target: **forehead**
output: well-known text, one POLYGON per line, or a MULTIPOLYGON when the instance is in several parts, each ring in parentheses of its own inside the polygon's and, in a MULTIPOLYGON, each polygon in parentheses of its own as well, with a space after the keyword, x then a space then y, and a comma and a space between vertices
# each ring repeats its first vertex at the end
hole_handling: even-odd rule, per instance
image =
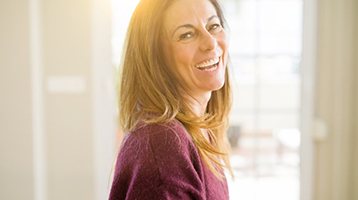
POLYGON ((169 29, 172 29, 178 26, 185 24, 191 24, 196 25, 196 23, 206 22, 207 19, 212 16, 217 14, 215 8, 209 0, 177 0, 169 7, 164 15, 164 26, 169 29))

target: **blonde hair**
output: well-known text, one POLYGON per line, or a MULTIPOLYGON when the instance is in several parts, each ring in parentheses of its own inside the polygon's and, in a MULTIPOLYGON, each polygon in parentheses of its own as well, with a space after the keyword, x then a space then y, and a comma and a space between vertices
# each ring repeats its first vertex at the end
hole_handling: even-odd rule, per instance
MULTIPOLYGON (((122 72, 119 84, 119 104, 120 124, 124 131, 132 131, 140 121, 147 123, 165 123, 176 119, 180 121, 188 131, 204 162, 208 167, 218 178, 222 178, 223 174, 218 167, 228 168, 231 173, 231 168, 228 156, 229 150, 229 146, 226 135, 226 131, 228 124, 228 116, 231 106, 231 91, 228 70, 226 66, 225 83, 221 89, 213 91, 204 116, 199 117, 194 114, 182 91, 185 91, 181 82, 169 66, 166 65, 163 49, 163 42, 160 37, 163 31, 163 14, 174 0, 141 0, 133 14, 128 29, 122 62, 122 72), (207 129, 211 140, 211 143, 202 135, 201 128, 207 129)), ((215 0, 210 0, 217 12, 218 16, 223 24, 224 20, 222 12, 218 4, 215 0)))

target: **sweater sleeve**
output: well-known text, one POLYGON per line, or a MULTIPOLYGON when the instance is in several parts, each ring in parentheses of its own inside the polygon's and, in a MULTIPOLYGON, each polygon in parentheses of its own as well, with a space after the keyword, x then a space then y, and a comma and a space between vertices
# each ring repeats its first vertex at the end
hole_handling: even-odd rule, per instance
POLYGON ((205 188, 203 184, 203 175, 200 157, 184 128, 178 125, 174 126, 154 125, 147 125, 130 134, 124 143, 118 156, 114 177, 109 200, 126 199, 131 200, 152 199, 165 200, 178 199, 187 200, 196 199, 198 200, 205 199, 205 188))

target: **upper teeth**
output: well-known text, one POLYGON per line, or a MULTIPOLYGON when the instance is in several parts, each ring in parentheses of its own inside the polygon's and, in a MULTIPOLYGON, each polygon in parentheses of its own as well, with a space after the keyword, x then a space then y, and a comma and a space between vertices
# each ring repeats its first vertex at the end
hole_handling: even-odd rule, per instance
POLYGON ((215 64, 219 62, 219 57, 216 57, 198 64, 198 65, 195 66, 198 68, 203 68, 208 67, 215 64))

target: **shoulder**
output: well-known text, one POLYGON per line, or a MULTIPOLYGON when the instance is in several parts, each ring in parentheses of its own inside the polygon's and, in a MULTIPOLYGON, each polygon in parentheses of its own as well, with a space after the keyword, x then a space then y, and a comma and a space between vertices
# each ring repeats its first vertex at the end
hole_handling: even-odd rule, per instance
POLYGON ((176 121, 165 124, 151 124, 142 125, 128 134, 119 153, 117 160, 112 188, 113 193, 124 193, 138 196, 151 193, 156 190, 156 195, 168 193, 178 195, 177 193, 181 191, 186 191, 186 193, 196 196, 202 196, 203 187, 202 183, 203 177, 203 172, 199 154, 189 135, 181 123, 176 121))
POLYGON ((168 123, 162 124, 141 124, 137 126, 137 128, 127 134, 124 141, 122 147, 122 151, 128 148, 132 148, 136 146, 141 148, 144 150, 143 148, 149 148, 154 152, 163 148, 167 150, 172 150, 168 147, 173 147, 177 148, 179 147, 184 148, 192 145, 191 137, 187 132, 184 126, 179 122, 175 120, 168 123))
POLYGON ((190 135, 187 132, 185 128, 180 122, 176 120, 165 124, 143 124, 138 127, 127 135, 122 145, 118 159, 125 160, 127 165, 137 165, 144 166, 147 168, 165 168, 171 165, 178 165, 178 162, 183 163, 198 162, 199 158, 199 155, 190 135))
POLYGON ((167 123, 161 124, 147 124, 141 123, 131 132, 127 135, 131 135, 134 137, 140 137, 144 135, 150 137, 154 137, 159 134, 160 135, 167 135, 167 134, 171 135, 175 135, 181 137, 189 139, 188 136, 187 132, 185 128, 179 121, 175 120, 174 120, 167 123))

